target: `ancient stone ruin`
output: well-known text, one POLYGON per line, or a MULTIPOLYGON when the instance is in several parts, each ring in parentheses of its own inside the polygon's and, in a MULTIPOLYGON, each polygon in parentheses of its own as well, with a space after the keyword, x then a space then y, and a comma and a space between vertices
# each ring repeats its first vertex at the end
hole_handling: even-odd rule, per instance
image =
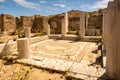
POLYGON ((1 14, 0 17, 0 31, 1 31, 3 35, 11 34, 13 31, 14 33, 14 31, 16 28, 16 18, 14 16, 7 14, 1 14))
POLYGON ((42 69, 54 71, 61 73, 63 73, 65 77, 69 77, 68 80, 76 79, 89 80, 119 80, 120 78, 120 73, 119 75, 120 67, 119 61, 120 53, 120 46, 119 42, 120 40, 119 36, 120 32, 120 0, 109 1, 107 8, 105 9, 93 12, 86 12, 82 11, 74 10, 60 14, 49 16, 33 15, 35 16, 21 16, 20 18, 16 17, 6 14, 1 14, 0 17, 0 33, 4 35, 1 35, 4 37, 6 32, 6 35, 12 35, 12 34, 15 30, 16 29, 22 28, 24 31, 24 37, 20 38, 15 41, 8 40, 6 43, 0 44, 0 55, 1 59, 6 59, 6 56, 11 58, 6 60, 9 61, 11 60, 16 62, 17 63, 25 64, 42 69), (32 34, 34 33, 46 33, 46 35, 42 36, 33 37, 32 34))
MULTIPOLYGON (((75 10, 71 11, 67 13, 60 14, 51 16, 43 16, 39 15, 29 16, 20 16, 20 18, 12 16, 8 14, 1 14, 0 21, 1 26, 0 24, 1 32, 4 33, 5 33, 9 35, 9 34, 13 34, 15 31, 16 30, 20 28, 20 29, 24 29, 26 27, 30 27, 32 32, 35 33, 46 32, 46 27, 49 23, 50 27, 50 30, 51 34, 61 34, 62 32, 61 33, 62 25, 62 19, 66 19, 64 20, 69 22, 64 23, 66 24, 64 25, 68 27, 67 33, 71 33, 71 31, 76 32, 75 34, 78 34, 79 30, 80 22, 80 14, 83 12, 75 10), (9 27, 7 26, 10 25, 9 27)), ((97 36, 101 35, 102 29, 102 10, 100 10, 96 12, 90 12, 92 13, 85 12, 85 33, 86 37, 88 34, 88 36, 92 35, 90 36, 99 35, 97 36)))

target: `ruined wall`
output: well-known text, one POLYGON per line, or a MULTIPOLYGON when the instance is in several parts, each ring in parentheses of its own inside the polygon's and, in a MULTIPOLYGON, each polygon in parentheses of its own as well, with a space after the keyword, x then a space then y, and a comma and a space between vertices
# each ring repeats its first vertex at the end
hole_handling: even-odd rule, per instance
MULTIPOLYGON (((65 18, 65 13, 63 13, 61 14, 55 15, 51 17, 50 16, 49 22, 51 29, 51 33, 53 33, 60 34, 61 32, 61 28, 62 24, 61 26, 62 20, 63 19, 65 18)), ((69 19, 68 23, 69 21, 68 26, 68 30, 70 31, 74 31, 78 30, 79 26, 80 15, 80 11, 78 10, 73 10, 69 12, 68 13, 68 19, 69 17, 68 21, 69 19)))
POLYGON ((68 12, 69 20, 69 28, 68 26, 69 31, 77 31, 79 29, 80 23, 80 15, 81 11, 77 10, 73 10, 68 12))
POLYGON ((63 22, 61 22, 64 17, 64 15, 57 15, 53 16, 49 19, 48 24, 49 22, 50 26, 51 32, 50 30, 51 34, 61 34, 61 23, 63 22))
POLYGON ((102 10, 100 10, 98 11, 89 13, 88 21, 88 25, 86 25, 86 35, 92 36, 93 34, 93 36, 96 35, 101 35, 102 33, 102 24, 103 20, 102 22, 103 16, 102 10))
POLYGON ((32 32, 45 32, 47 24, 48 24, 48 20, 47 17, 41 16, 35 16, 32 27, 32 32))
POLYGON ((20 19, 21 25, 23 28, 26 27, 32 27, 34 20, 34 16, 21 16, 20 19))
POLYGON ((19 19, 18 17, 16 23, 18 28, 20 28, 31 27, 31 31, 35 33, 41 32, 45 32, 46 23, 47 25, 48 23, 48 19, 44 16, 39 15, 36 15, 32 16, 21 16, 19 19))
MULTIPOLYGON (((86 11, 86 15, 87 17, 87 13, 88 15, 89 13, 88 22, 87 24, 87 19, 85 16, 86 20, 85 18, 86 22, 85 24, 86 30, 86 34, 87 36, 91 36, 94 35, 92 36, 98 35, 98 36, 102 34, 102 19, 103 15, 102 10, 101 10, 94 12, 89 12, 91 13, 87 12, 86 11)), ((77 10, 73 10, 68 12, 69 23, 68 30, 71 31, 78 31, 79 30, 80 22, 80 15, 81 11, 77 10)), ((56 15, 55 15, 50 18, 50 22, 51 32, 54 33, 60 33, 61 29, 61 22, 62 20, 60 19, 64 18, 64 13, 56 15)))
POLYGON ((69 18, 69 31, 74 31, 78 30, 80 25, 79 20, 80 22, 80 17, 75 17, 73 18, 69 18))
POLYGON ((0 28, 2 32, 6 32, 6 34, 12 34, 16 28, 16 18, 14 16, 7 14, 1 14, 0 17, 0 28))
POLYGON ((18 17, 16 17, 16 28, 19 29, 17 28, 22 28, 22 24, 20 18, 18 17))
MULTIPOLYGON (((6 27, 7 25, 11 25, 9 27, 12 29, 18 28, 17 29, 21 28, 24 29, 26 27, 31 27, 32 32, 45 32, 47 25, 48 27, 48 23, 50 24, 51 34, 61 34, 61 27, 62 19, 65 18, 65 13, 63 13, 61 14, 49 16, 33 15, 35 16, 20 16, 20 18, 18 17, 14 18, 14 17, 9 15, 9 17, 12 17, 10 18, 5 20, 5 17, 2 17, 5 15, 1 15, 0 24, 1 24, 0 26, 5 26, 5 29, 4 27, 1 27, 2 31, 6 31, 11 29, 7 28, 6 27)), ((90 13, 90 15, 88 21, 88 27, 86 22, 86 35, 93 35, 94 32, 95 35, 99 35, 101 34, 102 24, 102 15, 101 11, 98 11, 90 13)), ((81 11, 77 10, 71 10, 73 11, 69 11, 68 14, 69 21, 68 28, 69 31, 77 31, 79 30, 80 22, 80 15, 81 11)))

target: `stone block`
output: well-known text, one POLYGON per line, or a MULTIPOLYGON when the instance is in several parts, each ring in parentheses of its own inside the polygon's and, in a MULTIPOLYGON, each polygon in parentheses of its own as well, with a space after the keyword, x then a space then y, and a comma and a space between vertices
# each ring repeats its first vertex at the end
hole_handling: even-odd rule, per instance
POLYGON ((21 38, 23 39, 18 39, 17 42, 17 46, 19 58, 29 58, 30 56, 30 52, 29 39, 27 38, 21 38))
POLYGON ((31 38, 31 31, 30 27, 25 27, 25 37, 29 39, 31 38))

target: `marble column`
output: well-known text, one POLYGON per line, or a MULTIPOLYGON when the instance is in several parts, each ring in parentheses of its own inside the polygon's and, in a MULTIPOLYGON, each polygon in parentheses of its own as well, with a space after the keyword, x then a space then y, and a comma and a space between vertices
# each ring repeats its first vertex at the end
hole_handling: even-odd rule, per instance
POLYGON ((66 32, 68 32, 68 27, 69 23, 68 18, 68 13, 66 11, 65 16, 65 22, 66 32))
POLYGON ((62 22, 61 26, 62 24, 62 36, 66 36, 67 30, 65 24, 65 19, 62 19, 61 23, 62 22))
POLYGON ((87 13, 85 17, 86 17, 86 23, 85 27, 88 28, 89 27, 88 23, 89 17, 89 13, 87 13))
POLYGON ((50 36, 50 25, 48 23, 47 28, 47 35, 50 36))
POLYGON ((103 32, 102 33, 103 41, 102 41, 104 45, 106 44, 107 36, 107 28, 106 30, 107 27, 106 26, 108 25, 107 20, 108 22, 107 17, 108 17, 107 14, 107 10, 104 10, 103 13, 103 25, 102 30, 103 32))
POLYGON ((120 36, 119 38, 120 30, 120 3, 116 1, 118 1, 120 0, 116 0, 114 1, 110 1, 107 8, 107 12, 106 13, 104 22, 105 26, 104 25, 105 29, 104 27, 105 31, 104 29, 105 33, 104 32, 105 36, 105 37, 102 38, 105 39, 105 46, 107 55, 106 62, 106 72, 107 76, 108 76, 113 79, 116 80, 120 80, 120 36))
POLYGON ((86 13, 82 12, 80 14, 80 22, 79 31, 79 35, 80 37, 84 37, 85 35, 85 14, 86 13))
POLYGON ((25 27, 25 37, 30 39, 31 37, 31 28, 29 27, 25 27))
POLYGON ((30 52, 29 39, 27 38, 20 38, 22 39, 18 39, 17 42, 18 55, 20 55, 17 57, 22 58, 29 58, 30 56, 30 52))

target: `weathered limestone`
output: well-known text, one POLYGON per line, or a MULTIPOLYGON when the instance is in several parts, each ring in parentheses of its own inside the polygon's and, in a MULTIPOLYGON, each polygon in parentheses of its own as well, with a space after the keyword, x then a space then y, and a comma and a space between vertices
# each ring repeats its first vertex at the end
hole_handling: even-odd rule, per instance
POLYGON ((68 29, 71 31, 75 31, 79 30, 80 22, 80 16, 78 17, 72 17, 70 18, 69 16, 69 25, 68 29))
POLYGON ((44 32, 46 29, 46 27, 48 23, 48 18, 46 16, 36 15, 35 14, 34 19, 32 26, 32 32, 37 33, 44 32))
POLYGON ((65 25, 65 19, 62 19, 61 23, 62 21, 62 36, 66 36, 67 30, 67 29, 65 25))
POLYGON ((37 43, 41 41, 43 41, 49 39, 49 36, 47 35, 45 36, 34 37, 30 39, 30 44, 37 43))
POLYGON ((47 35, 50 36, 50 25, 48 23, 46 30, 47 28, 47 35))
POLYGON ((31 28, 29 27, 25 27, 25 37, 29 39, 31 38, 31 28))
POLYGON ((34 18, 35 20, 34 16, 20 16, 20 23, 22 24, 20 24, 24 29, 24 27, 33 26, 34 18))
POLYGON ((112 2, 109 2, 108 6, 107 11, 104 15, 104 22, 105 20, 104 25, 104 26, 103 30, 104 28, 103 32, 104 30, 104 35, 103 37, 105 41, 104 40, 106 52, 107 53, 106 66, 106 72, 109 77, 114 79, 116 80, 120 80, 120 61, 119 63, 120 59, 119 61, 120 57, 120 43, 119 45, 120 41, 120 36, 119 38, 120 30, 120 3, 116 2, 120 0, 116 0, 112 2))
POLYGON ((12 45, 13 41, 12 40, 8 40, 8 41, 4 46, 0 54, 1 58, 3 56, 11 55, 13 53, 13 49, 12 45))
POLYGON ((14 16, 7 14, 0 14, 0 27, 2 32, 8 32, 6 33, 11 34, 15 31, 16 27, 16 18, 14 16))
POLYGON ((85 15, 86 19, 85 27, 88 28, 88 24, 89 14, 87 13, 86 17, 85 15))
POLYGON ((66 11, 65 16, 65 22, 66 32, 68 32, 68 23, 69 25, 68 18, 68 13, 66 11))
POLYGON ((88 36, 100 36, 101 35, 103 22, 102 19, 103 21, 102 17, 103 19, 103 13, 101 12, 103 12, 102 8, 101 10, 89 13, 86 13, 86 22, 85 25, 86 23, 85 27, 86 29, 85 33, 86 31, 85 35, 88 36))
POLYGON ((64 19, 61 20, 62 25, 61 23, 62 29, 62 36, 65 36, 67 34, 68 30, 68 15, 66 11, 64 18, 64 19))
POLYGON ((102 27, 103 35, 102 33, 103 39, 103 44, 105 47, 107 38, 106 39, 107 35, 106 37, 107 33, 106 35, 107 31, 107 27, 106 26, 108 25, 107 20, 108 22, 107 18, 106 14, 107 16, 107 10, 104 10, 103 13, 103 29, 102 27))
POLYGON ((27 38, 21 38, 23 39, 18 39, 17 42, 17 46, 19 57, 20 58, 29 58, 30 56, 30 52, 29 39, 27 38))
POLYGON ((85 14, 86 13, 82 12, 80 14, 80 22, 79 31, 79 35, 80 37, 84 37, 85 35, 85 14))

